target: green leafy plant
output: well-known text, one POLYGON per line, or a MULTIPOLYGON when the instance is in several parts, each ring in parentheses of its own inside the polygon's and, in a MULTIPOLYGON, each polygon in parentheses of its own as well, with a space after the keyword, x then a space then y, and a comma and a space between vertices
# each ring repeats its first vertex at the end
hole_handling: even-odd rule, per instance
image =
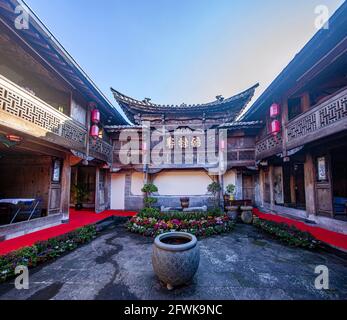
POLYGON ((95 225, 90 225, 81 228, 69 233, 44 241, 40 241, 29 247, 26 247, 2 256, 0 256, 0 283, 12 278, 15 276, 15 267, 21 265, 31 268, 56 258, 67 252, 74 250, 79 246, 88 242, 95 238, 97 233, 95 225))
POLYGON ((143 218, 152 218, 166 220, 174 219, 185 220, 192 220, 207 219, 210 217, 220 217, 224 216, 224 211, 223 213, 221 209, 216 210, 212 210, 208 212, 188 212, 174 211, 161 213, 158 209, 152 208, 144 208, 139 212, 137 216, 143 218))
POLYGON ((311 249, 315 248, 321 243, 308 232, 304 232, 300 230, 293 226, 288 225, 283 223, 278 223, 271 221, 264 220, 257 217, 253 221, 253 225, 259 228, 272 235, 281 241, 289 245, 289 246, 300 247, 311 249))
POLYGON ((81 184, 74 184, 72 187, 72 189, 73 195, 76 201, 76 204, 82 204, 86 199, 89 193, 87 185, 85 184, 79 183, 81 184))
POLYGON ((145 193, 144 202, 145 208, 153 208, 153 205, 157 203, 157 199, 153 197, 152 196, 153 193, 158 192, 158 188, 152 183, 146 183, 142 189, 142 193, 143 191, 145 193))
POLYGON ((222 189, 220 184, 217 182, 212 182, 212 183, 208 185, 207 189, 209 193, 210 193, 214 196, 213 197, 212 201, 215 208, 219 208, 220 207, 219 202, 219 196, 221 189, 222 189))
POLYGON ((230 184, 226 186, 226 193, 229 195, 234 195, 235 193, 236 186, 234 184, 230 184))

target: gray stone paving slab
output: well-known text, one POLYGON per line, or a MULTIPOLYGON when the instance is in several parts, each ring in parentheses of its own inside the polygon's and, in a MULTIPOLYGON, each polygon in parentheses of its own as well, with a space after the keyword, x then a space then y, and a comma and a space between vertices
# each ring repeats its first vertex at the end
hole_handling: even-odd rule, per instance
POLYGON ((152 239, 129 233, 120 225, 104 233, 91 243, 80 248, 47 265, 30 271, 30 289, 18 291, 13 287, 13 281, 0 285, 0 300, 16 299, 29 300, 42 299, 63 300, 107 300, 120 299, 162 300, 166 299, 189 300, 221 299, 226 300, 247 300, 338 299, 347 299, 347 261, 331 253, 320 251, 310 251, 286 246, 251 226, 238 224, 232 233, 200 240, 201 258, 199 270, 189 285, 169 291, 162 285, 153 272, 151 263, 152 239), (330 273, 330 290, 316 290, 313 282, 317 276, 314 272, 315 267, 322 264, 328 266, 330 273))

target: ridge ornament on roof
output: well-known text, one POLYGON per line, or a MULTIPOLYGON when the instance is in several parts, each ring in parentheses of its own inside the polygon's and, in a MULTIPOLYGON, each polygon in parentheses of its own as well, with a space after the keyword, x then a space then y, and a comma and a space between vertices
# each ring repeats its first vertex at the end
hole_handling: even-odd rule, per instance
POLYGON ((209 103, 189 105, 183 103, 180 105, 162 105, 153 103, 151 100, 147 99, 141 101, 127 96, 112 88, 111 89, 115 99, 129 119, 132 122, 136 124, 141 124, 142 121, 149 121, 160 124, 179 123, 185 124, 202 122, 212 124, 218 124, 232 122, 241 114, 252 98, 259 83, 240 93, 229 98, 222 98, 222 96, 217 96, 215 101, 209 103))

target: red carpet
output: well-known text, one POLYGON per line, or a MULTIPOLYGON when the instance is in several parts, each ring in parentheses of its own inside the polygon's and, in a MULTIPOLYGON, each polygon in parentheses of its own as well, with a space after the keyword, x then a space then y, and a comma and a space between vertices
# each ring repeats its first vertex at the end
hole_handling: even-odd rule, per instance
POLYGON ((318 227, 308 225, 303 222, 287 218, 272 214, 264 213, 260 212, 258 209, 254 209, 254 214, 260 218, 265 220, 272 221, 280 223, 285 223, 289 225, 294 226, 300 230, 308 232, 314 236, 317 239, 332 246, 346 250, 347 250, 347 235, 340 233, 335 232, 318 227))
POLYGON ((12 239, 0 242, 0 255, 3 255, 12 251, 28 246, 32 245, 39 241, 45 240, 67 233, 84 226, 96 223, 107 218, 111 216, 121 216, 119 217, 133 216, 136 214, 135 212, 119 211, 110 210, 97 214, 93 211, 89 211, 85 210, 81 211, 76 211, 72 209, 70 211, 70 219, 69 223, 56 226, 25 235, 12 239))

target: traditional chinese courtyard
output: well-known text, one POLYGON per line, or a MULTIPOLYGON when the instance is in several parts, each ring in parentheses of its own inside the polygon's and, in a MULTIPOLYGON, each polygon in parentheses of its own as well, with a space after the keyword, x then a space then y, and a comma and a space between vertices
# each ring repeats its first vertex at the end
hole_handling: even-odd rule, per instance
POLYGON ((190 285, 169 291, 160 284, 153 272, 151 262, 152 239, 127 232, 121 223, 104 232, 91 243, 79 248, 51 263, 30 271, 30 290, 14 290, 13 281, 0 285, 0 299, 48 299, 63 300, 86 299, 225 299, 347 299, 347 260, 330 252, 311 251, 285 246, 251 226, 240 224, 229 234, 200 240, 201 260, 198 272, 190 285), (314 281, 317 276, 314 271, 317 265, 326 265, 330 270, 330 290, 315 290, 314 281))

